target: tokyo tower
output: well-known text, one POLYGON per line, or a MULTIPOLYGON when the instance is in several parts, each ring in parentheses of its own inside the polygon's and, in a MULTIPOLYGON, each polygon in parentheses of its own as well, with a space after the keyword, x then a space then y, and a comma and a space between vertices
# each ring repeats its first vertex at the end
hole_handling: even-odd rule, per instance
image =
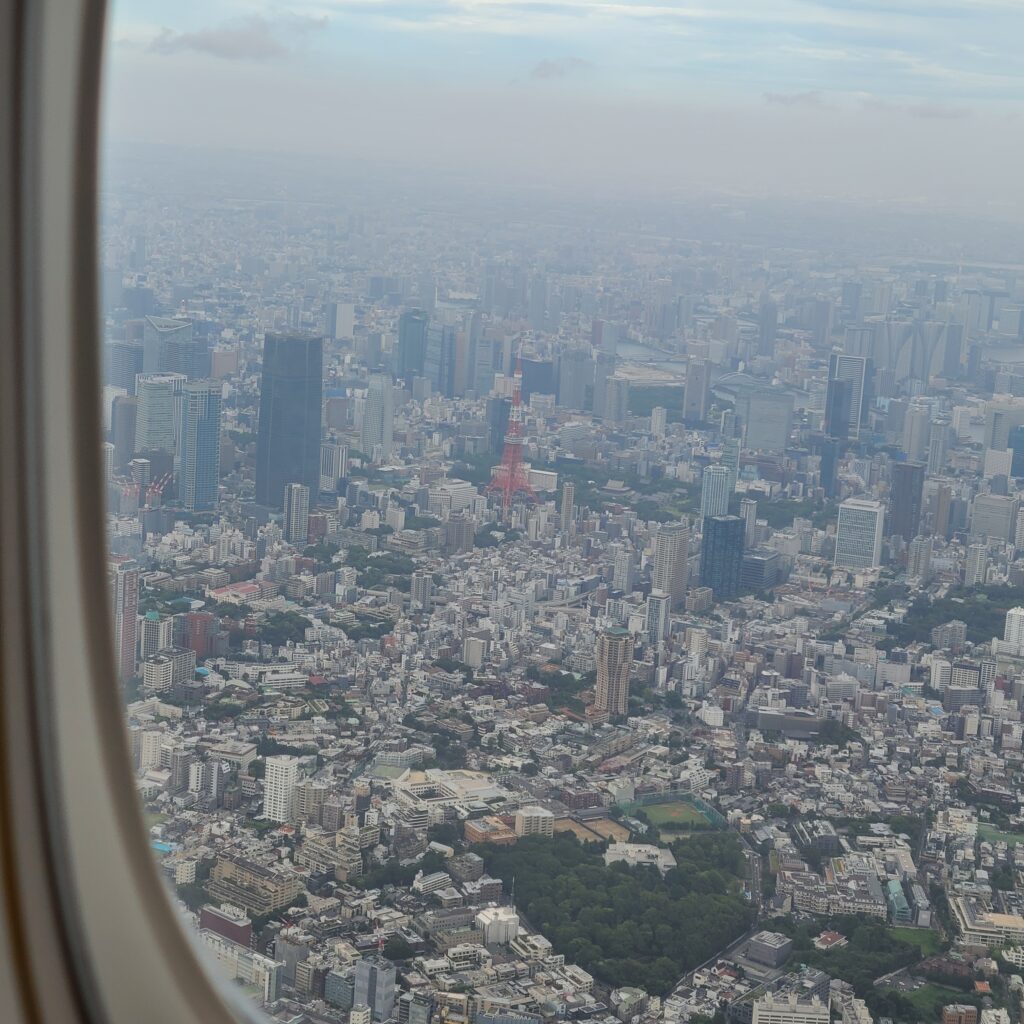
POLYGON ((513 383, 512 405, 504 441, 502 459, 486 489, 486 493, 501 493, 503 512, 508 513, 516 493, 527 500, 537 502, 537 497, 529 481, 529 474, 522 460, 522 447, 523 443, 521 397, 522 373, 521 357, 517 354, 513 383))

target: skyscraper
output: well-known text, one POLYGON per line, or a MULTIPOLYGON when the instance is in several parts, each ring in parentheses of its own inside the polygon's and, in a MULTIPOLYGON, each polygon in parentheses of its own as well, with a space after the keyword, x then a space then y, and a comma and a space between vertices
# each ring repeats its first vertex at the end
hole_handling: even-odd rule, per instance
POLYGON ((829 386, 826 397, 825 421, 827 435, 842 439, 858 439, 865 414, 868 383, 869 361, 864 357, 832 352, 829 361, 829 386))
POLYGON ((188 511, 206 511, 214 508, 217 501, 220 469, 221 409, 221 385, 214 381, 188 382, 184 387, 182 432, 180 458, 180 475, 178 492, 184 506, 188 511))
POLYGON ((285 488, 283 499, 283 507, 284 511, 283 528, 284 536, 288 543, 295 545, 304 545, 308 539, 309 528, 310 490, 304 485, 296 483, 288 483, 285 488))
POLYGON ((279 335, 267 334, 265 338, 260 394, 255 475, 255 497, 258 504, 275 508, 281 508, 286 484, 297 481, 307 487, 312 495, 319 492, 323 359, 322 340, 308 335, 279 335))
POLYGON ((667 420, 667 411, 665 407, 659 406, 654 406, 651 411, 651 421, 650 428, 652 436, 657 437, 664 437, 666 432, 667 420))
POLYGON ((134 455, 138 406, 138 398, 119 395, 113 399, 111 413, 110 439, 114 447, 114 471, 120 471, 125 467, 134 455))
POLYGON ((838 567, 856 569, 875 567, 880 564, 885 508, 879 501, 851 498, 841 503, 839 507, 834 564, 838 567))
POLYGON ((683 523, 660 525, 654 540, 654 549, 651 576, 652 589, 668 594, 673 608, 679 608, 684 601, 687 582, 689 531, 683 523))
POLYGON ((426 329, 425 351, 422 374, 428 380, 435 391, 446 397, 454 397, 456 345, 456 333, 454 327, 430 320, 426 329))
POLYGON ((565 535, 569 535, 574 516, 574 507, 575 485, 570 481, 563 483, 560 513, 560 522, 561 532, 565 535))
POLYGON ((771 357, 774 353, 778 322, 778 308, 776 304, 766 293, 761 299, 759 310, 758 331, 758 349, 760 355, 771 357))
POLYGON ((593 380, 593 362, 588 352, 582 348, 571 348, 560 353, 558 364, 557 397, 558 405, 566 408, 580 410, 584 409, 587 387, 593 380))
POLYGON ((670 629, 670 622, 671 598, 669 594, 653 589, 647 600, 646 609, 646 629, 648 642, 657 647, 668 637, 670 629))
POLYGON ((397 972, 394 963, 381 956, 373 956, 357 962, 355 968, 355 990, 354 995, 355 1005, 363 1005, 369 1007, 372 1013, 372 1020, 376 1022, 388 1021, 394 1016, 395 994, 397 972))
POLYGON ((743 563, 744 522, 739 516, 719 515, 705 518, 701 557, 701 585, 711 588, 716 600, 731 600, 738 597, 743 563))
POLYGON ((320 454, 320 492, 336 493, 339 481, 347 476, 348 468, 348 446, 332 442, 321 443, 320 454))
POLYGON ((611 628, 598 635, 595 651, 597 674, 595 693, 595 709, 609 717, 615 718, 625 716, 628 710, 629 682, 634 647, 631 635, 625 629, 611 628))
POLYGON ((933 546, 932 538, 928 536, 917 536, 910 543, 908 551, 908 559, 907 574, 909 578, 923 584, 927 582, 930 576, 930 564, 933 546))
MULTIPOLYGON (((931 421, 929 433, 927 471, 930 476, 940 475, 944 468, 948 452, 950 429, 950 421, 948 417, 939 417, 931 421)), ((1015 471, 1018 467, 1024 473, 1024 457, 1017 466, 1017 456, 1015 451, 1014 460, 1014 467, 1011 471, 1015 477, 1022 474, 1015 471)), ((1022 454, 1024 456, 1024 443, 1021 444, 1022 454)))
POLYGON ((739 477, 741 444, 739 438, 725 438, 722 443, 723 449, 721 463, 730 470, 730 483, 729 487, 730 493, 734 492, 739 477))
POLYGON ((399 320, 399 332, 397 348, 396 376, 408 386, 414 376, 423 376, 426 351, 426 335, 429 318, 426 312, 419 310, 411 310, 402 314, 399 320))
POLYGON ((373 461, 386 461, 392 452, 393 444, 394 410, 392 381, 386 374, 372 374, 369 379, 366 402, 364 408, 361 435, 362 452, 373 461))
POLYGON ((984 585, 987 578, 987 571, 989 559, 987 545, 978 543, 968 546, 965 568, 965 586, 971 587, 984 585))
POLYGON ((177 453, 181 427, 184 387, 187 381, 186 376, 180 373, 159 372, 142 374, 137 379, 137 399, 138 403, 135 436, 135 452, 161 451, 172 454, 177 453))
POLYGON ((722 516, 728 513, 730 495, 732 491, 731 484, 731 472, 729 467, 721 464, 705 466, 702 477, 701 506, 701 515, 703 519, 712 516, 722 516))
POLYGON ((744 522, 744 542, 745 548, 751 548, 754 546, 756 526, 757 510, 757 500, 745 498, 740 500, 740 516, 744 522))
POLYGON ((704 359, 691 357, 688 361, 683 400, 683 421, 688 424, 702 423, 707 415, 710 390, 710 364, 704 359))
POLYGON ((929 406, 915 402, 907 409, 904 420, 904 426, 902 446, 910 460, 922 461, 928 453, 930 441, 930 429, 931 415, 929 406))
POLYGON ((139 566, 131 559, 111 558, 108 564, 108 575, 113 616, 115 652, 119 674, 122 682, 132 678, 136 675, 136 658, 138 639, 139 566))
POLYGON ((299 758, 292 755, 279 755, 266 757, 264 788, 264 815, 268 820, 280 823, 289 822, 293 816, 295 787, 298 781, 299 771, 299 758))
POLYGON ((149 611, 140 619, 141 629, 139 656, 143 659, 147 658, 172 645, 174 620, 172 616, 155 611, 149 611))
POLYGON ((849 380, 829 379, 826 392, 826 400, 823 429, 826 436, 836 439, 847 439, 850 435, 850 425, 852 417, 852 385, 849 380))
POLYGON ((892 464, 892 470, 889 503, 889 517, 888 536, 898 535, 909 541, 917 535, 920 521, 924 478, 924 465, 919 463, 906 462, 892 464))
MULTIPOLYGON (((188 320, 147 315, 144 322, 143 337, 142 371, 146 373, 169 372, 181 373, 192 379, 203 375, 202 356, 205 346, 199 347, 195 341, 192 322, 188 320)), ((208 351, 205 356, 208 362, 208 351)))
POLYGON ((410 583, 411 608, 428 611, 432 608, 433 588, 433 578, 431 573, 423 571, 412 573, 410 583))

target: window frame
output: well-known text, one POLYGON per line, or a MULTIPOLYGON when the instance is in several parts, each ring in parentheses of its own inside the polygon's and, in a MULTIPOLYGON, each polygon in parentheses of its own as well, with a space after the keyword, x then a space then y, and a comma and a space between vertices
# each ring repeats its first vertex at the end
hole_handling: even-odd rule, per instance
POLYGON ((263 1016, 235 988, 204 967, 202 949, 174 907, 149 849, 133 778, 110 626, 102 482, 97 222, 97 169, 105 4, 102 0, 12 0, 0 8, 0 279, 0 630, 0 1018, 13 1022, 105 1022, 109 1024, 259 1021, 263 1016))

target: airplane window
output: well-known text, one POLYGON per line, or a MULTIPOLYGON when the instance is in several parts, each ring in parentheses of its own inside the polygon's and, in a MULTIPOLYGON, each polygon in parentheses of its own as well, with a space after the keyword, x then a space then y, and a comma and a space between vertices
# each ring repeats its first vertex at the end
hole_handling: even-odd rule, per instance
POLYGON ((1010 1024, 1022 1007, 1024 820, 1020 801, 1024 658, 1024 261, 1021 226, 1018 46, 1024 13, 1013 3, 669 2, 339 0, 279 6, 116 0, 109 15, 104 85, 99 248, 106 565, 117 671, 145 836, 180 918, 209 962, 275 1020, 341 1024, 522 1024, 545 1021, 737 1024, 870 1024, 872 1020, 1010 1024))

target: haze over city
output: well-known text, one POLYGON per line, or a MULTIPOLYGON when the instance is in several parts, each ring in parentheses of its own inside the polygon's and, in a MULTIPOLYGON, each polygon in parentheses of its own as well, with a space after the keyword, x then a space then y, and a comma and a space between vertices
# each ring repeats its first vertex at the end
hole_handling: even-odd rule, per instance
POLYGON ((1016 168, 1024 154, 1019 123, 1024 82, 1016 45, 1024 30, 1024 11, 1013 1, 872 4, 820 2, 681 4, 481 2, 421 3, 357 2, 267 7, 245 3, 124 3, 114 4, 107 89, 109 134, 115 139, 278 153, 463 173, 507 182, 665 193, 697 189, 757 195, 852 198, 950 206, 982 216, 1020 213, 1016 168))

